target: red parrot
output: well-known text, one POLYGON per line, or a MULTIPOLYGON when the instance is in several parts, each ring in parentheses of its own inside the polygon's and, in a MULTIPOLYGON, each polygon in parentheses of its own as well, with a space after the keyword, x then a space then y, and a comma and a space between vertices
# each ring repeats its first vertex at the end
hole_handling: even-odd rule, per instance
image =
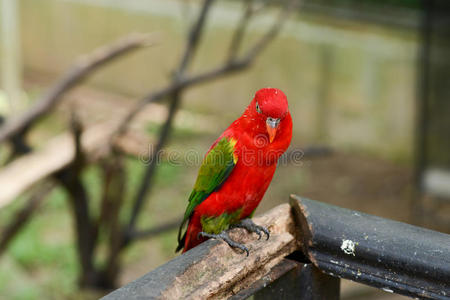
POLYGON ((235 227, 240 227, 256 233, 261 237, 262 231, 269 239, 269 232, 266 228, 254 224, 250 218, 263 197, 274 175, 279 157, 284 153, 290 144, 292 136, 292 120, 288 107, 287 98, 281 90, 274 88, 264 88, 256 92, 253 99, 242 115, 229 126, 224 132, 213 144, 205 156, 201 166, 181 225, 178 234, 178 251, 184 248, 183 253, 210 238, 222 239, 232 247, 238 248, 249 254, 248 248, 232 240, 225 230, 235 227), (187 222, 187 230, 181 235, 187 222))

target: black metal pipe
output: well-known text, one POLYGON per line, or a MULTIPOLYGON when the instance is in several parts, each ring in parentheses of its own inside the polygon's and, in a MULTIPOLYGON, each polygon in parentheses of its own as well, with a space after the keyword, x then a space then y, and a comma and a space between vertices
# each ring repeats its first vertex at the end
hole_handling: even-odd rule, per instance
POLYGON ((324 273, 310 262, 301 262, 289 259, 283 259, 279 264, 272 268, 270 272, 247 288, 240 291, 228 300, 240 300, 247 299, 252 296, 257 300, 282 299, 287 300, 291 299, 314 300, 324 299, 331 300, 335 300, 339 299, 340 289, 340 279, 324 273))
POLYGON ((384 219, 379 217, 345 209, 292 195, 291 201, 300 230, 299 234, 303 242, 304 251, 313 264, 322 270, 330 274, 341 278, 345 278, 379 288, 385 291, 426 299, 450 299, 450 235, 395 221, 384 219))

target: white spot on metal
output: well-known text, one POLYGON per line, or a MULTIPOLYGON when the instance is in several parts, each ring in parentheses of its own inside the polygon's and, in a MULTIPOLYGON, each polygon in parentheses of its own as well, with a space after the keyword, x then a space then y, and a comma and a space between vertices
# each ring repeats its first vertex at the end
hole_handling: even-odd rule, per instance
POLYGON ((393 293, 393 290, 390 289, 386 287, 381 289, 386 292, 393 293))
POLYGON ((330 260, 331 263, 335 264, 339 264, 339 262, 338 261, 330 260))
POLYGON ((349 240, 344 240, 342 241, 341 250, 346 254, 355 256, 355 249, 356 245, 353 241, 349 240))

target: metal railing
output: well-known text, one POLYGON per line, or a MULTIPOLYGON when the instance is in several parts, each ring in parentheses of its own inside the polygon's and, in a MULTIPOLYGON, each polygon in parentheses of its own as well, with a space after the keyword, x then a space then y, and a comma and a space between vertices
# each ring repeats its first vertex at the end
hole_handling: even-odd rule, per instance
POLYGON ((230 233, 234 238, 250 247, 249 258, 218 241, 210 240, 176 258, 129 284, 101 298, 105 300, 128 299, 197 299, 214 298, 245 299, 252 296, 256 299, 339 299, 340 278, 348 279, 390 292, 422 299, 450 299, 450 235, 342 208, 292 195, 290 203, 278 206, 261 217, 255 218, 255 222, 267 226, 271 232, 271 238, 267 241, 258 240, 240 229, 233 229, 230 233))

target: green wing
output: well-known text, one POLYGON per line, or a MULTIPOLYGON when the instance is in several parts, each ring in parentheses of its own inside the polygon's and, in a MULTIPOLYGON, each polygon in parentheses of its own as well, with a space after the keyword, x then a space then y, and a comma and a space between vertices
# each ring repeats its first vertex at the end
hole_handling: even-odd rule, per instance
POLYGON ((184 227, 193 213, 195 208, 213 192, 219 189, 220 187, 225 181, 235 166, 237 161, 237 157, 235 153, 235 146, 237 141, 232 138, 223 137, 210 150, 204 159, 200 168, 197 179, 192 192, 189 198, 189 203, 185 212, 183 221, 179 229, 178 236, 178 242, 179 244, 176 251, 180 250, 183 246, 186 233, 185 232, 182 239, 181 234, 184 227))

